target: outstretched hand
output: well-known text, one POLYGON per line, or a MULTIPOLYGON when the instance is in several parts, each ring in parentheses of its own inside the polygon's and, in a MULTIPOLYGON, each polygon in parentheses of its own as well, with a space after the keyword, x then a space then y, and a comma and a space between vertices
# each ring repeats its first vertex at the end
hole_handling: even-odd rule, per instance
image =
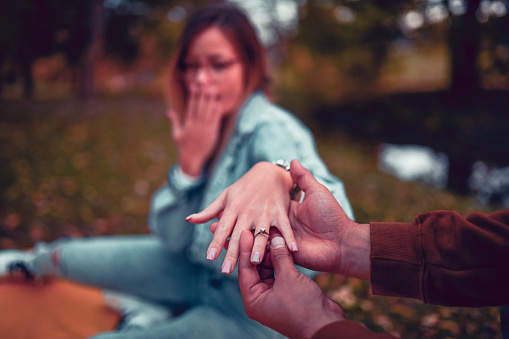
POLYGON ((257 264, 261 262, 265 254, 265 248, 268 241, 270 228, 274 226, 283 234, 288 247, 294 251, 298 250, 288 217, 288 211, 290 204, 289 192, 292 186, 291 178, 286 170, 268 162, 260 162, 247 172, 244 176, 221 193, 217 199, 201 212, 189 216, 186 220, 192 223, 202 223, 218 217, 220 222, 214 223, 211 229, 215 234, 207 252, 207 259, 215 260, 224 246, 228 242, 227 254, 222 267, 223 273, 231 273, 236 265, 238 259, 240 234, 245 230, 254 230, 255 238, 251 254, 251 262, 257 264))
POLYGON ((271 242, 270 253, 261 265, 255 267, 250 261, 251 249, 253 245, 253 235, 248 230, 241 233, 240 246, 239 271, 239 282, 247 316, 269 327, 290 338, 310 338, 317 330, 330 323, 340 320, 344 320, 343 312, 340 306, 325 296, 317 284, 308 277, 298 271, 294 264, 292 256, 279 232, 271 231, 271 242), (274 271, 269 270, 271 265, 274 271))
POLYGON ((299 249, 294 255, 295 263, 313 270, 331 272, 368 279, 370 266, 369 257, 370 252, 369 231, 369 225, 356 223, 348 218, 337 201, 327 188, 316 181, 312 174, 301 165, 299 161, 295 160, 291 163, 290 172, 294 183, 298 185, 305 194, 305 199, 303 203, 292 201, 289 213, 289 217, 299 249))

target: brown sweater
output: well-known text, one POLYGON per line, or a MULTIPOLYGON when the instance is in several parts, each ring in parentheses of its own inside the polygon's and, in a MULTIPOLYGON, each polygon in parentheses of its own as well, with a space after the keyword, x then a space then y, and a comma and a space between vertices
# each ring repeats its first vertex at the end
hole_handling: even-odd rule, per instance
MULTIPOLYGON (((509 210, 504 210, 488 215, 476 212, 465 218, 455 212, 447 211, 438 211, 419 214, 413 223, 370 223, 371 249, 371 282, 373 294, 414 298, 430 304, 450 306, 467 306, 472 307, 509 305, 509 210)), ((393 338, 388 335, 375 335, 360 324, 350 321, 343 321, 330 324, 319 330, 312 338, 393 338)))

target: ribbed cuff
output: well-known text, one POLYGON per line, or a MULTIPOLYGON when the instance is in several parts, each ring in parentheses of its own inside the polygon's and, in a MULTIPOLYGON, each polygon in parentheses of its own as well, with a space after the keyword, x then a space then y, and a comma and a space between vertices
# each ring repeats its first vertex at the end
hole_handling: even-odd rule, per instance
POLYGON ((316 332, 312 337, 312 339, 338 339, 342 338, 349 339, 353 338, 358 339, 375 339, 396 338, 388 334, 374 334, 367 328, 361 324, 354 321, 348 320, 344 320, 331 323, 325 326, 316 332))
POLYGON ((371 264, 370 273, 370 277, 372 289, 372 293, 376 295, 409 297, 422 300, 422 292, 421 288, 422 274, 422 265, 421 250, 418 227, 415 223, 380 223, 372 222, 370 225, 370 235, 371 247, 370 260, 371 264))
POLYGON ((170 170, 168 176, 168 182, 175 188, 181 191, 187 191, 199 186, 205 182, 206 177, 203 173, 198 177, 192 177, 184 173, 180 167, 179 164, 175 164, 170 170))

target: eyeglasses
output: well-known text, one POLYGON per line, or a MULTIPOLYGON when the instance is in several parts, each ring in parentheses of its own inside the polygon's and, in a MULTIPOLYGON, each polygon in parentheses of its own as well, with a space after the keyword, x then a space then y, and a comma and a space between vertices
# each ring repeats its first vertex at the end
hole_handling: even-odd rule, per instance
POLYGON ((184 62, 180 65, 179 69, 181 73, 185 76, 195 77, 198 73, 200 69, 204 68, 210 76, 217 78, 221 76, 224 72, 237 63, 242 60, 237 58, 225 61, 215 61, 208 63, 202 64, 195 62, 184 62))

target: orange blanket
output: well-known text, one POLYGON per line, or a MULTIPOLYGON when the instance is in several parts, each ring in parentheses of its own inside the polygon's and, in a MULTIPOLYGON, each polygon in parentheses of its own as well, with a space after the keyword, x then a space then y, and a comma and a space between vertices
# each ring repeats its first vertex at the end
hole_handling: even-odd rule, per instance
POLYGON ((0 338, 20 339, 31 338, 37 339, 80 338, 85 338, 104 331, 110 331, 116 328, 121 318, 119 313, 105 305, 99 289, 85 286, 54 278, 39 282, 24 282, 6 281, 0 283, 0 338))

